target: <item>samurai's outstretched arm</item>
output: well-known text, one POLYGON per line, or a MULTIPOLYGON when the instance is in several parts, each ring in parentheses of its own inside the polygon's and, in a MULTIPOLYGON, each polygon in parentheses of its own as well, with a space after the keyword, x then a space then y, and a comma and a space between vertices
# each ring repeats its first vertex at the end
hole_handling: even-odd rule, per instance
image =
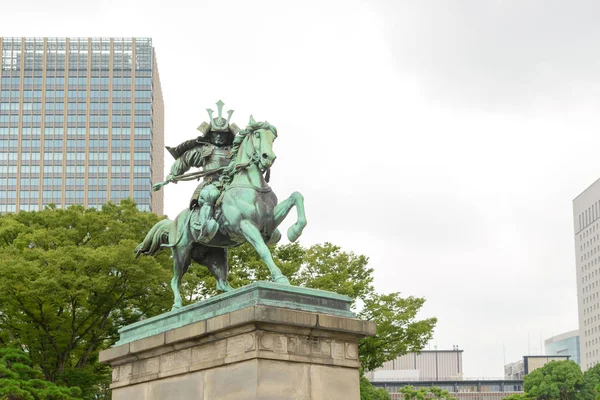
POLYGON ((181 175, 187 171, 192 167, 202 167, 209 145, 188 150, 177 159, 172 166, 169 174, 164 182, 160 182, 152 186, 154 191, 159 190, 163 186, 171 182, 177 182, 174 177, 181 175))

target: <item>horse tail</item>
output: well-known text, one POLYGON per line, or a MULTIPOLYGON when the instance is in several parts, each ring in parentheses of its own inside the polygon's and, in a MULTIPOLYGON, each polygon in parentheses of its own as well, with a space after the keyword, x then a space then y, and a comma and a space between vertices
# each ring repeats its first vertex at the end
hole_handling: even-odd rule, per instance
POLYGON ((140 254, 153 256, 161 250, 164 245, 169 243, 169 232, 172 222, 170 219, 164 219, 155 224, 147 234, 142 243, 139 244, 134 251, 136 254, 136 259, 140 254))
MULTIPOLYGON (((180 216, 184 213, 180 213, 176 218, 172 225, 169 227, 172 229, 172 233, 175 239, 175 243, 172 244, 168 243, 168 240, 160 245, 161 247, 172 248, 177 247, 182 240, 185 235, 181 232, 179 232, 178 225, 177 227, 180 216)), ((192 210, 187 210, 186 221, 184 225, 189 228, 192 214, 192 210)))

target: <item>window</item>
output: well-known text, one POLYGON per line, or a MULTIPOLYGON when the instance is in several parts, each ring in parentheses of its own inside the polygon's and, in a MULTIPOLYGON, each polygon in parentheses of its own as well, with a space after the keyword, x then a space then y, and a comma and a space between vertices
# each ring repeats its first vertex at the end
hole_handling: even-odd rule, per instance
POLYGON ((153 93, 149 90, 136 90, 135 93, 135 97, 138 98, 151 98, 152 94, 153 93))
POLYGON ((152 83, 152 79, 150 78, 145 77, 139 78, 141 77, 136 77, 135 80, 136 87, 138 85, 151 85, 152 83))
POLYGON ((151 135, 151 128, 134 127, 134 135, 151 135))

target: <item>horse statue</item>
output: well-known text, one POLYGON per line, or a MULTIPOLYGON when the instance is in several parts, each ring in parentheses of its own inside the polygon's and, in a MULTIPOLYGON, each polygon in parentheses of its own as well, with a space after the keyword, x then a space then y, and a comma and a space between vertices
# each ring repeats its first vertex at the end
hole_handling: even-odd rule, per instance
POLYGON ((155 224, 135 250, 136 255, 154 255, 164 247, 171 248, 174 265, 174 270, 171 285, 174 295, 173 309, 178 309, 182 307, 180 288, 182 277, 187 271, 192 260, 207 267, 216 280, 217 290, 225 292, 233 290, 227 281, 228 268, 227 249, 238 246, 246 242, 251 244, 268 267, 273 282, 290 286, 289 281, 274 262, 270 251, 267 245, 277 243, 282 236, 277 228, 295 205, 297 212, 297 221, 287 231, 287 238, 293 242, 298 239, 307 223, 305 215, 303 196, 298 192, 292 193, 289 198, 280 203, 263 176, 277 159, 272 147, 278 131, 267 122, 255 122, 251 119, 250 125, 236 134, 230 154, 231 161, 222 173, 223 188, 217 203, 221 206, 214 216, 220 227, 215 236, 207 242, 197 240, 198 235, 190 223, 192 209, 186 209, 179 213, 173 221, 166 219, 155 224))

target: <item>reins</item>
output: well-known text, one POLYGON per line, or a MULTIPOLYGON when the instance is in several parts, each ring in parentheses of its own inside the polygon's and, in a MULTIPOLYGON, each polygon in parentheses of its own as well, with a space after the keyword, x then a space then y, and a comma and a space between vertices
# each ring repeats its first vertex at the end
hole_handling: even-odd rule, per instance
MULTIPOLYGON (((243 188, 252 189, 260 193, 268 193, 272 191, 271 187, 267 185, 266 187, 260 187, 250 184, 236 184, 230 183, 225 185, 215 204, 217 207, 221 205, 224 194, 229 190, 233 188, 243 188)), ((251 137, 248 137, 247 140, 249 140, 253 150, 251 155, 245 154, 251 159, 245 163, 236 164, 234 167, 234 175, 238 174, 241 170, 246 169, 253 163, 258 163, 260 159, 260 148, 258 152, 258 157, 254 157, 257 155, 257 150, 251 137)))

